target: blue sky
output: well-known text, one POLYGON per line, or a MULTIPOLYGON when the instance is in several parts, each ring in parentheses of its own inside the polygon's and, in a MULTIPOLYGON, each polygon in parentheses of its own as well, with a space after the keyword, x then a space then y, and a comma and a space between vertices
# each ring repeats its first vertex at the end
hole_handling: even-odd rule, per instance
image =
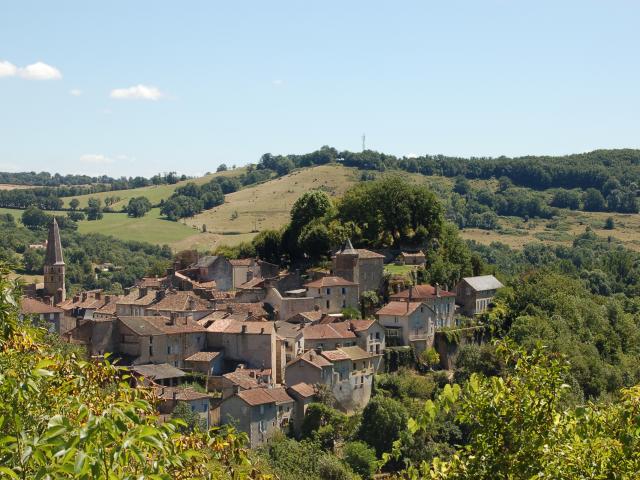
POLYGON ((0 3, 0 170, 33 170, 115 175, 146 175, 173 170, 192 175, 214 170, 219 163, 240 165, 256 161, 262 153, 303 153, 327 144, 340 149, 359 150, 363 131, 369 148, 399 155, 423 154, 480 155, 564 154, 602 148, 640 147, 640 1, 601 1, 375 1, 309 2, 117 1, 24 1, 0 3))

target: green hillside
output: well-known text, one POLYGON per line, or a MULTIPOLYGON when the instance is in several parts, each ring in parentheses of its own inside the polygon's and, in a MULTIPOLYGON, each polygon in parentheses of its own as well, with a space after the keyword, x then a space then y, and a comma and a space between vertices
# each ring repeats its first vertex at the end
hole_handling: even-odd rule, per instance
POLYGON ((193 182, 199 185, 203 184, 218 176, 235 176, 240 175, 246 170, 243 168, 236 168, 238 169, 220 172, 207 175, 193 179, 182 181, 172 185, 157 185, 132 189, 103 192, 72 197, 64 198, 64 204, 67 208, 71 199, 76 197, 80 202, 80 208, 86 207, 89 198, 100 198, 103 202, 106 197, 118 197, 121 199, 112 205, 114 209, 118 210, 127 204, 130 198, 144 196, 148 198, 153 205, 157 205, 162 200, 167 198, 179 187, 189 182, 193 182))

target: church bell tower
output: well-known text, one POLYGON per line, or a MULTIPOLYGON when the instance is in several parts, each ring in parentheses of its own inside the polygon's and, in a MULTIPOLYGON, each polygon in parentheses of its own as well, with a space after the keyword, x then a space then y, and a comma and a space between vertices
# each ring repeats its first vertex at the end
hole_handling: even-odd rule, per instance
POLYGON ((55 217, 49 227, 48 237, 44 267, 44 294, 53 299, 55 305, 64 301, 66 297, 65 286, 65 265, 63 257, 59 228, 55 217))

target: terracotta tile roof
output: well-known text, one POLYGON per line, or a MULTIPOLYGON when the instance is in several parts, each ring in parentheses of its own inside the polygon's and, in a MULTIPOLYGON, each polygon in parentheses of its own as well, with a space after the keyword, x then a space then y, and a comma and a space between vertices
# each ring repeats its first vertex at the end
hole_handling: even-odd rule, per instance
POLYGON ((144 377, 156 380, 161 380, 165 379, 178 378, 186 376, 185 372, 167 363, 161 364, 149 364, 137 365, 130 367, 134 372, 144 377))
POLYGON ((384 255, 379 254, 375 252, 365 249, 356 249, 357 253, 360 258, 384 258, 384 255))
POLYGON ((419 307, 422 305, 422 302, 413 302, 395 301, 391 301, 376 312, 376 315, 406 316, 412 313, 419 307))
MULTIPOLYGON (((437 298, 436 291, 436 287, 426 284, 424 285, 417 285, 397 293, 390 295, 390 299, 394 300, 397 299, 408 299, 410 290, 411 292, 411 297, 416 301, 437 298)), ((441 289, 440 288, 439 297, 455 297, 455 293, 441 289)))
POLYGON ((160 316, 143 316, 133 317, 122 316, 118 317, 126 326, 139 335, 153 335, 189 333, 193 333, 206 332, 206 329, 193 320, 185 318, 177 318, 173 324, 168 317, 160 316))
POLYGON ((207 399, 210 397, 205 393, 199 392, 193 389, 184 387, 169 387, 157 386, 155 389, 156 394, 160 399, 165 400, 191 401, 194 400, 207 399))
POLYGON ((287 363, 287 366, 291 365, 299 361, 304 361, 318 368, 332 366, 332 363, 325 358, 319 354, 314 350, 309 350, 302 355, 294 359, 287 363))
POLYGON ((288 388, 300 396, 304 398, 308 398, 314 396, 316 393, 315 387, 307 383, 302 382, 292 386, 288 388))
POLYGON ((202 352, 197 352, 189 357, 185 359, 185 361, 198 362, 209 362, 219 356, 222 352, 218 351, 212 352, 200 351, 202 352))
POLYGON ((274 399, 277 405, 295 402, 287 393, 285 388, 281 387, 276 387, 274 388, 266 389, 267 393, 274 399))
POLYGON ((234 266, 250 266, 254 263, 254 259, 250 258, 245 258, 241 259, 232 259, 228 261, 234 266))
POLYGON ((62 313, 65 311, 60 308, 46 304, 36 299, 31 298, 27 297, 23 297, 21 301, 20 312, 26 315, 37 314, 58 313, 62 313))
POLYGON ((350 326, 348 322, 339 322, 341 323, 322 324, 306 326, 303 330, 303 333, 306 340, 338 339, 357 338, 354 332, 350 330, 350 326))
POLYGON ((323 314, 320 310, 316 310, 318 311, 301 312, 295 315, 286 321, 293 323, 299 323, 303 321, 307 322, 313 322, 318 321, 322 318, 323 314))
POLYGON ((355 320, 350 320, 349 322, 353 331, 359 332, 367 330, 375 323, 377 323, 373 320, 366 320, 359 319, 355 320))
POLYGON ((341 277, 333 276, 329 276, 327 277, 323 277, 314 281, 308 283, 304 285, 305 287, 318 288, 332 287, 345 286, 357 286, 358 284, 347 280, 341 277))
POLYGON ((135 285, 140 288, 153 288, 157 289, 162 287, 162 282, 166 280, 166 277, 144 277, 138 281, 135 285))
POLYGON ((358 346, 350 346, 348 347, 339 347, 338 349, 350 359, 353 361, 362 360, 362 359, 371 358, 371 355, 360 347, 358 346))
POLYGON ((246 374, 238 370, 223 375, 223 377, 231 382, 236 385, 245 390, 258 388, 259 386, 257 379, 246 374))
POLYGON ((273 322, 266 322, 240 321, 229 318, 215 320, 205 331, 216 333, 241 334, 256 334, 271 335, 274 331, 274 327, 273 322))
POLYGON ((108 302, 110 303, 106 303, 101 307, 95 310, 96 313, 115 315, 117 308, 117 303, 120 297, 121 296, 115 296, 115 298, 113 298, 108 302))
POLYGON ((255 406, 272 403, 276 403, 275 398, 266 391, 269 389, 263 388, 252 388, 254 389, 243 390, 235 394, 240 398, 246 403, 251 406, 255 406))
POLYGON ((345 353, 338 349, 336 350, 332 350, 322 351, 321 354, 322 356, 331 362, 346 360, 350 359, 349 355, 345 353))
POLYGON ((156 299, 156 291, 152 290, 148 291, 147 294, 141 297, 140 294, 140 290, 134 289, 127 295, 121 298, 118 302, 120 304, 134 305, 145 306, 151 305, 156 299))
POLYGON ((285 321, 277 321, 274 323, 277 333, 281 336, 287 338, 295 338, 300 335, 302 335, 302 326, 299 324, 290 323, 285 321))
POLYGON ((196 311, 211 310, 209 302, 190 292, 186 291, 166 291, 165 296, 151 306, 148 310, 159 311, 196 311))

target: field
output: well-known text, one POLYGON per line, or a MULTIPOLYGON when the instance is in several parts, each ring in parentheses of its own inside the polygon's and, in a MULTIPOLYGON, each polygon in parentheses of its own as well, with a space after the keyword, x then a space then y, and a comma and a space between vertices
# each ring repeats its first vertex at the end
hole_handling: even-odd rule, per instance
MULTIPOLYGON (((246 188, 227 195, 224 204, 190 219, 172 223, 161 218, 158 209, 154 209, 143 218, 133 219, 122 213, 106 213, 102 221, 79 222, 79 232, 84 233, 96 232, 128 240, 145 241, 158 244, 168 244, 176 250, 191 248, 209 251, 220 245, 233 245, 250 240, 261 230, 280 227, 289 221, 290 208, 300 195, 314 189, 322 189, 336 199, 359 180, 360 171, 338 165, 325 165, 297 170, 286 176, 246 188), (201 233, 204 225, 207 233, 201 233)), ((500 217, 501 231, 490 231, 471 228, 462 230, 462 237, 487 244, 497 240, 518 249, 531 242, 542 242, 550 245, 569 244, 588 227, 604 238, 611 236, 629 248, 640 251, 640 214, 612 214, 604 212, 586 212, 562 210, 560 216, 551 220, 531 219, 527 221, 517 217, 500 217), (604 230, 605 219, 610 216, 615 220, 615 230, 604 230)), ((143 195, 155 203, 169 196, 182 183, 103 193, 78 197, 84 206, 90 196, 101 197, 117 195, 122 199, 115 207, 123 206, 131 197, 143 195)), ((441 177, 427 177, 404 172, 409 181, 426 184, 438 192, 449 191, 454 183, 452 179, 441 177)), ((190 180, 202 184, 217 175, 239 175, 242 168, 190 180)), ((496 181, 471 181, 474 186, 497 187, 496 181)), ((10 213, 19 219, 21 210, 0 209, 0 213, 10 213)))
POLYGON ((85 221, 79 222, 79 233, 97 233, 116 236, 122 240, 144 241, 157 244, 174 244, 178 242, 185 242, 189 244, 189 239, 194 238, 194 244, 201 240, 204 245, 208 236, 180 222, 174 222, 166 220, 160 217, 159 209, 155 208, 141 218, 132 218, 123 213, 112 213, 104 214, 104 219, 97 221, 85 221), (197 237, 205 237, 201 239, 197 237))
POLYGON ((151 186, 125 190, 103 192, 72 197, 64 198, 64 204, 67 208, 71 199, 76 197, 80 202, 80 208, 86 207, 89 198, 100 198, 103 202, 106 197, 118 197, 121 199, 112 205, 115 210, 119 210, 128 203, 129 199, 135 197, 144 196, 148 198, 153 205, 157 204, 163 199, 167 198, 179 187, 189 182, 193 182, 197 184, 203 184, 218 176, 237 176, 244 172, 243 167, 238 169, 215 173, 193 179, 182 181, 172 185, 165 185, 151 186))
POLYGON ((205 224, 207 231, 216 235, 216 244, 234 245, 242 241, 249 240, 260 230, 280 227, 289 221, 289 213, 293 204, 303 193, 315 189, 323 189, 329 196, 336 197, 342 195, 349 187, 357 182, 359 172, 353 169, 335 165, 325 165, 295 171, 286 176, 232 193, 227 195, 224 204, 187 220, 188 224, 198 228, 205 224))
POLYGON ((0 191, 5 190, 23 189, 34 188, 33 186, 28 185, 24 185, 4 184, 0 184, 0 191))

